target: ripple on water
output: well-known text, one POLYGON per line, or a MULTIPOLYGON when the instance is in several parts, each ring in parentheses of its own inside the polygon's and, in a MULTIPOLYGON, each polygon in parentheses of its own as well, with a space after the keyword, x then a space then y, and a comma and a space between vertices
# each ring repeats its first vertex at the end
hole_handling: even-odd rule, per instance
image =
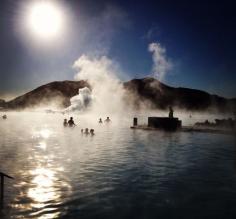
POLYGON ((115 121, 111 126, 99 126, 91 121, 91 128, 95 129, 95 137, 81 135, 80 130, 89 124, 87 118, 79 117, 80 126, 73 129, 64 129, 57 121, 62 121, 64 117, 59 115, 45 115, 29 116, 28 120, 22 119, 21 114, 16 114, 4 124, 0 123, 0 150, 1 170, 14 176, 15 180, 6 183, 6 194, 4 214, 0 216, 7 218, 79 218, 135 218, 169 218, 175 216, 181 218, 188 218, 194 214, 198 218, 220 217, 226 214, 231 216, 236 215, 234 208, 236 201, 236 167, 235 159, 236 151, 235 140, 232 136, 198 133, 166 133, 149 131, 129 130, 129 124, 116 125, 115 121))

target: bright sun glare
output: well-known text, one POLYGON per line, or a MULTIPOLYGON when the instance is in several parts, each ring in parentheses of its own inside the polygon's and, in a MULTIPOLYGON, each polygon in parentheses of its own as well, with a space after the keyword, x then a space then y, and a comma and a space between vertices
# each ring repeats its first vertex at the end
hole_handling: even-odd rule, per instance
POLYGON ((57 5, 51 1, 48 1, 44 0, 46 1, 41 1, 35 2, 30 6, 27 19, 28 26, 30 30, 31 31, 38 37, 44 39, 49 39, 53 38, 57 36, 62 32, 63 26, 63 16, 62 12, 58 6, 59 5, 57 5))

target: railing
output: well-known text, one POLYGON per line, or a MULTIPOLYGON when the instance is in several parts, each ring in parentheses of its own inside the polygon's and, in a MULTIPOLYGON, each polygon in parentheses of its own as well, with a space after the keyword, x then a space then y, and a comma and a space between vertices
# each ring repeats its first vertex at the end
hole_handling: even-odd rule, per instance
POLYGON ((1 183, 0 188, 0 207, 3 208, 4 198, 4 181, 5 177, 10 179, 14 179, 14 178, 4 173, 0 172, 1 183))

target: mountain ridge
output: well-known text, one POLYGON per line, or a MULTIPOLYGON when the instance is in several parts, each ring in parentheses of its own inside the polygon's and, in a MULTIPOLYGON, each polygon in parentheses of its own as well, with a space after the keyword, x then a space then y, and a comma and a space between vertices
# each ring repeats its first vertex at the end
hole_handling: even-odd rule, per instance
MULTIPOLYGON (((153 78, 149 78, 133 79, 122 84, 125 90, 125 95, 124 99, 128 104, 139 108, 143 105, 149 105, 150 108, 155 109, 165 109, 171 105, 183 109, 201 111, 212 109, 222 112, 236 112, 236 98, 226 98, 200 90, 181 87, 173 87, 165 84, 153 78)), ((55 81, 40 86, 28 92, 9 101, 0 100, 0 108, 7 110, 21 110, 33 107, 34 108, 53 105, 60 108, 64 108, 70 106, 70 98, 78 94, 79 89, 86 87, 92 88, 88 82, 84 80, 78 81, 71 81, 68 80, 64 81, 55 81)))
POLYGON ((134 79, 128 82, 124 82, 124 86, 133 93, 139 94, 136 96, 141 99, 148 100, 152 104, 153 108, 158 108, 165 109, 169 106, 176 106, 182 109, 202 111, 212 109, 223 112, 229 111, 234 112, 236 108, 236 98, 229 99, 215 95, 209 94, 208 92, 196 89, 177 87, 177 88, 166 85, 157 80, 153 78, 144 78, 142 79, 134 79))

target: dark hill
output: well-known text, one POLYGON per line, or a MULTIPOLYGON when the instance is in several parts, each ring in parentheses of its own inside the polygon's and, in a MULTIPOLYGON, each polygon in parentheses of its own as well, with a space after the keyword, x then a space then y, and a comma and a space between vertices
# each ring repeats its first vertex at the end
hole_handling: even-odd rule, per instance
MULTIPOLYGON (((129 105, 137 107, 144 105, 149 106, 155 109, 166 109, 169 105, 176 107, 189 110, 204 111, 204 110, 215 109, 222 112, 236 111, 236 99, 228 99, 215 95, 211 95, 206 92, 198 90, 186 88, 176 88, 168 86, 152 78, 145 78, 143 79, 134 79, 123 84, 126 91, 125 99, 129 105)), ((70 98, 78 94, 78 89, 91 86, 85 81, 58 81, 56 82, 52 82, 37 88, 31 91, 8 102, 1 100, 0 107, 4 107, 6 109, 13 110, 24 109, 32 107, 49 106, 53 105, 62 108, 68 107, 70 104, 70 98)))
POLYGON ((85 81, 55 81, 57 82, 52 82, 45 85, 43 85, 29 92, 10 101, 5 103, 5 107, 9 109, 24 109, 32 107, 37 107, 41 106, 54 105, 60 108, 68 107, 70 104, 70 98, 78 94, 78 90, 86 86, 89 86, 87 82, 85 81))
POLYGON ((129 92, 133 94, 134 98, 134 104, 139 107, 140 103, 140 99, 147 104, 150 104, 152 108, 156 108, 165 109, 169 106, 175 106, 179 108, 190 110, 202 111, 211 109, 223 112, 230 111, 235 111, 236 107, 236 99, 228 99, 214 95, 210 95, 209 93, 199 90, 192 89, 186 88, 176 88, 168 86, 162 83, 155 79, 151 78, 145 78, 143 79, 134 79, 125 83, 124 82, 124 86, 129 92))

